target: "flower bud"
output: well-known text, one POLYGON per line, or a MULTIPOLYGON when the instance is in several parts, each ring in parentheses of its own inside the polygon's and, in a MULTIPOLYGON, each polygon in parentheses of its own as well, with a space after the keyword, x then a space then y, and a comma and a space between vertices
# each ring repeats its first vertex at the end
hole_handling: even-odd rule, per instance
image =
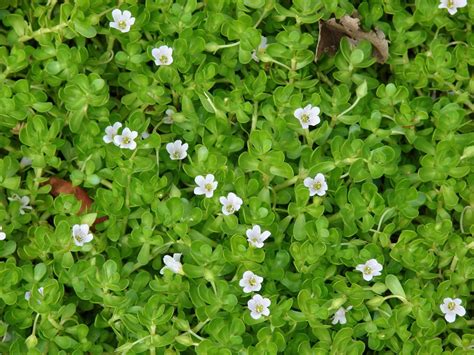
POLYGON ((33 334, 31 334, 25 341, 25 343, 28 349, 30 349, 35 348, 38 342, 38 341, 35 335, 33 334))

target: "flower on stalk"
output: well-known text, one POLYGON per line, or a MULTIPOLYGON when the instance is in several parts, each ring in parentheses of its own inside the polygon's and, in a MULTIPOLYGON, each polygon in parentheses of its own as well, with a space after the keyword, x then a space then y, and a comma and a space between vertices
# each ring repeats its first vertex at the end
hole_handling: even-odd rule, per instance
POLYGON ((73 226, 72 231, 72 237, 74 242, 76 246, 78 246, 82 247, 85 243, 89 243, 93 238, 93 234, 89 232, 89 226, 86 224, 77 224, 73 226))
POLYGON ((5 240, 6 238, 6 233, 2 231, 2 226, 0 226, 0 240, 5 240))
POLYGON ((30 199, 28 196, 24 196, 20 197, 19 195, 15 194, 13 194, 12 197, 9 197, 8 200, 12 201, 16 201, 20 202, 20 207, 19 212, 22 216, 23 215, 25 214, 25 210, 32 210, 32 208, 30 205, 29 207, 30 199))
POLYGON ((27 157, 22 157, 22 159, 20 161, 20 167, 23 168, 24 168, 31 165, 32 163, 32 159, 31 159, 27 157))
POLYGON ((166 150, 168 151, 171 160, 181 160, 185 158, 186 158, 187 154, 188 145, 189 144, 185 143, 183 145, 181 140, 177 140, 175 141, 166 145, 166 150))
POLYGON ((109 26, 118 30, 122 32, 123 33, 129 32, 131 27, 135 22, 135 18, 133 17, 132 16, 130 11, 126 10, 122 12, 122 11, 118 9, 114 9, 112 12, 112 16, 114 20, 114 21, 109 23, 109 26))
POLYGON ((364 280, 369 281, 371 281, 373 277, 381 275, 381 271, 383 270, 383 266, 379 263, 378 263, 376 259, 370 259, 364 264, 360 264, 356 266, 356 270, 362 272, 364 280))
POLYGON ((103 141, 107 144, 114 142, 114 137, 118 134, 118 130, 122 127, 122 123, 120 122, 116 122, 111 126, 107 126, 105 129, 105 133, 106 133, 103 137, 103 141))
POLYGON ((310 126, 314 126, 320 123, 320 119, 319 115, 320 111, 319 107, 316 106, 314 107, 310 104, 303 108, 299 108, 294 111, 294 116, 299 120, 302 127, 302 128, 306 129, 310 126))
POLYGON ((458 8, 462 8, 466 6, 467 4, 467 0, 440 0, 440 3, 438 7, 439 9, 445 8, 448 10, 449 14, 453 15, 456 14, 458 8))
POLYGON ((243 292, 246 293, 254 292, 256 291, 260 291, 261 287, 261 283, 263 282, 263 277, 259 276, 255 274, 251 271, 245 271, 243 275, 241 280, 239 281, 239 285, 243 288, 243 292))
POLYGON ((135 141, 134 141, 137 137, 138 136, 138 132, 134 131, 132 131, 128 128, 126 128, 122 131, 122 135, 115 135, 114 140, 114 144, 118 146, 123 149, 128 149, 132 150, 136 149, 137 145, 135 141))
POLYGON ((182 254, 180 253, 174 253, 172 257, 169 255, 165 255, 163 258, 163 263, 166 265, 160 270, 160 274, 164 275, 164 270, 168 269, 169 270, 176 274, 180 274, 183 275, 184 273, 181 261, 180 261, 182 254))
POLYGON ((310 196, 318 195, 319 196, 323 196, 325 195, 328 188, 324 175, 320 173, 319 173, 313 178, 308 177, 304 179, 304 184, 308 189, 309 187, 310 196))
POLYGON ((268 307, 272 304, 271 303, 270 299, 266 298, 264 298, 260 295, 256 293, 248 302, 248 307, 251 313, 250 314, 252 318, 257 320, 258 319, 263 315, 263 316, 267 316, 271 313, 268 307))
POLYGON ((207 174, 206 177, 200 176, 202 175, 196 176, 195 181, 198 186, 194 188, 194 194, 199 195, 204 195, 208 198, 212 197, 214 192, 217 187, 218 183, 215 179, 214 175, 212 174, 207 174))
POLYGON ((163 123, 168 124, 172 124, 174 122, 173 117, 173 116, 176 112, 172 108, 165 110, 165 114, 166 114, 163 119, 163 123))
POLYGON ((465 309, 462 305, 461 307, 462 300, 458 298, 453 299, 451 298, 444 298, 443 302, 440 306, 441 311, 444 313, 445 318, 447 322, 452 323, 455 321, 456 316, 464 316, 466 313, 465 309))
POLYGON ((165 45, 163 45, 158 48, 154 48, 151 53, 155 60, 155 64, 159 66, 162 65, 169 65, 173 63, 173 58, 172 56, 173 50, 172 48, 165 45))
POLYGON ((225 215, 230 215, 239 210, 243 202, 242 199, 235 194, 234 193, 230 193, 226 196, 228 197, 220 196, 219 200, 222 205, 222 213, 225 215))
POLYGON ((346 312, 352 309, 352 305, 347 308, 341 307, 338 309, 334 315, 332 322, 332 324, 336 324, 340 323, 341 324, 345 324, 347 323, 346 316, 346 312))
MULTIPOLYGON (((25 300, 29 301, 31 297, 31 293, 30 291, 26 291, 24 296, 25 300)), ((38 289, 38 293, 39 293, 42 295, 40 296, 44 296, 44 289, 45 288, 41 287, 39 288, 38 289)), ((39 301, 38 299, 38 303, 42 303, 39 301)))
POLYGON ((252 229, 247 229, 246 233, 249 244, 257 248, 261 248, 264 246, 264 242, 267 238, 271 236, 271 233, 268 231, 261 232, 261 227, 258 225, 254 225, 252 229))
POLYGON ((267 38, 263 36, 261 36, 261 41, 257 49, 253 51, 251 55, 253 60, 257 62, 259 62, 259 57, 258 59, 257 53, 261 53, 264 52, 268 45, 267 44, 267 38))

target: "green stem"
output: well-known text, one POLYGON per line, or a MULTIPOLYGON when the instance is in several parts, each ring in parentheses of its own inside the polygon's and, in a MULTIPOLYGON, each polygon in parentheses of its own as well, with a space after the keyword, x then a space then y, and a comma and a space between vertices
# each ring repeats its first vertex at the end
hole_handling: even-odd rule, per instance
POLYGON ((257 123, 258 119, 258 102, 254 102, 254 110, 252 115, 251 128, 251 132, 255 130, 256 128, 257 123))
POLYGON ((337 119, 341 117, 349 112, 353 109, 354 109, 357 104, 358 104, 361 99, 361 97, 357 97, 353 104, 347 109, 338 115, 336 118, 337 119))
POLYGON ((19 43, 20 42, 25 42, 34 38, 35 38, 44 34, 57 32, 62 29, 68 26, 69 22, 64 22, 50 28, 42 28, 34 32, 30 35, 24 35, 18 38, 19 43))
POLYGON ((283 189, 293 185, 299 180, 300 176, 298 175, 280 184, 274 186, 273 189, 275 191, 279 191, 283 189))
POLYGON ((403 296, 394 295, 391 295, 384 297, 384 301, 386 301, 388 299, 396 298, 400 300, 404 303, 407 304, 409 303, 406 298, 402 297, 403 296))
POLYGON ((113 187, 112 183, 105 179, 103 179, 99 182, 103 185, 109 188, 109 189, 113 189, 113 187))

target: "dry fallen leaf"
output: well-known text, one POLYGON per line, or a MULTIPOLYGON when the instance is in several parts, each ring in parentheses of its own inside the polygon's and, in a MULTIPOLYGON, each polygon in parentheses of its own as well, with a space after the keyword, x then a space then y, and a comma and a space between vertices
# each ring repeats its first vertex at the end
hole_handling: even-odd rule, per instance
MULTIPOLYGON (((61 194, 73 194, 81 203, 81 207, 78 214, 81 214, 88 211, 92 205, 92 201, 85 190, 78 186, 75 186, 70 182, 60 178, 55 177, 51 177, 46 184, 51 184, 52 188, 50 192, 55 197, 61 194)), ((97 218, 94 224, 100 223, 108 219, 105 215, 104 217, 97 218)))
POLYGON ((340 41, 343 37, 347 37, 352 44, 356 45, 361 40, 367 40, 371 42, 374 48, 372 52, 378 63, 385 63, 389 56, 388 47, 388 41, 385 37, 385 35, 381 30, 377 29, 367 32, 363 31, 360 27, 360 20, 356 17, 346 15, 341 18, 339 24, 335 18, 319 22, 319 36, 316 51, 315 62, 319 59, 323 53, 327 53, 330 55, 334 55, 339 48, 340 41))

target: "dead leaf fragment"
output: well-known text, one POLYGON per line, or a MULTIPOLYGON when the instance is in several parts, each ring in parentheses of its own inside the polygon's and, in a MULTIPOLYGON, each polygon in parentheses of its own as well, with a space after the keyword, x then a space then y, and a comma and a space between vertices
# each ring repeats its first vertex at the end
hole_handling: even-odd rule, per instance
POLYGON ((388 41, 385 37, 385 34, 379 28, 368 32, 363 31, 360 27, 360 21, 357 17, 345 15, 341 18, 339 22, 334 18, 332 18, 327 21, 319 21, 319 36, 316 51, 315 62, 321 57, 323 53, 327 53, 330 55, 334 55, 339 48, 340 41, 343 37, 347 37, 353 45, 357 45, 362 40, 367 40, 371 42, 373 46, 373 54, 378 63, 385 63, 389 56, 388 47, 388 41))

